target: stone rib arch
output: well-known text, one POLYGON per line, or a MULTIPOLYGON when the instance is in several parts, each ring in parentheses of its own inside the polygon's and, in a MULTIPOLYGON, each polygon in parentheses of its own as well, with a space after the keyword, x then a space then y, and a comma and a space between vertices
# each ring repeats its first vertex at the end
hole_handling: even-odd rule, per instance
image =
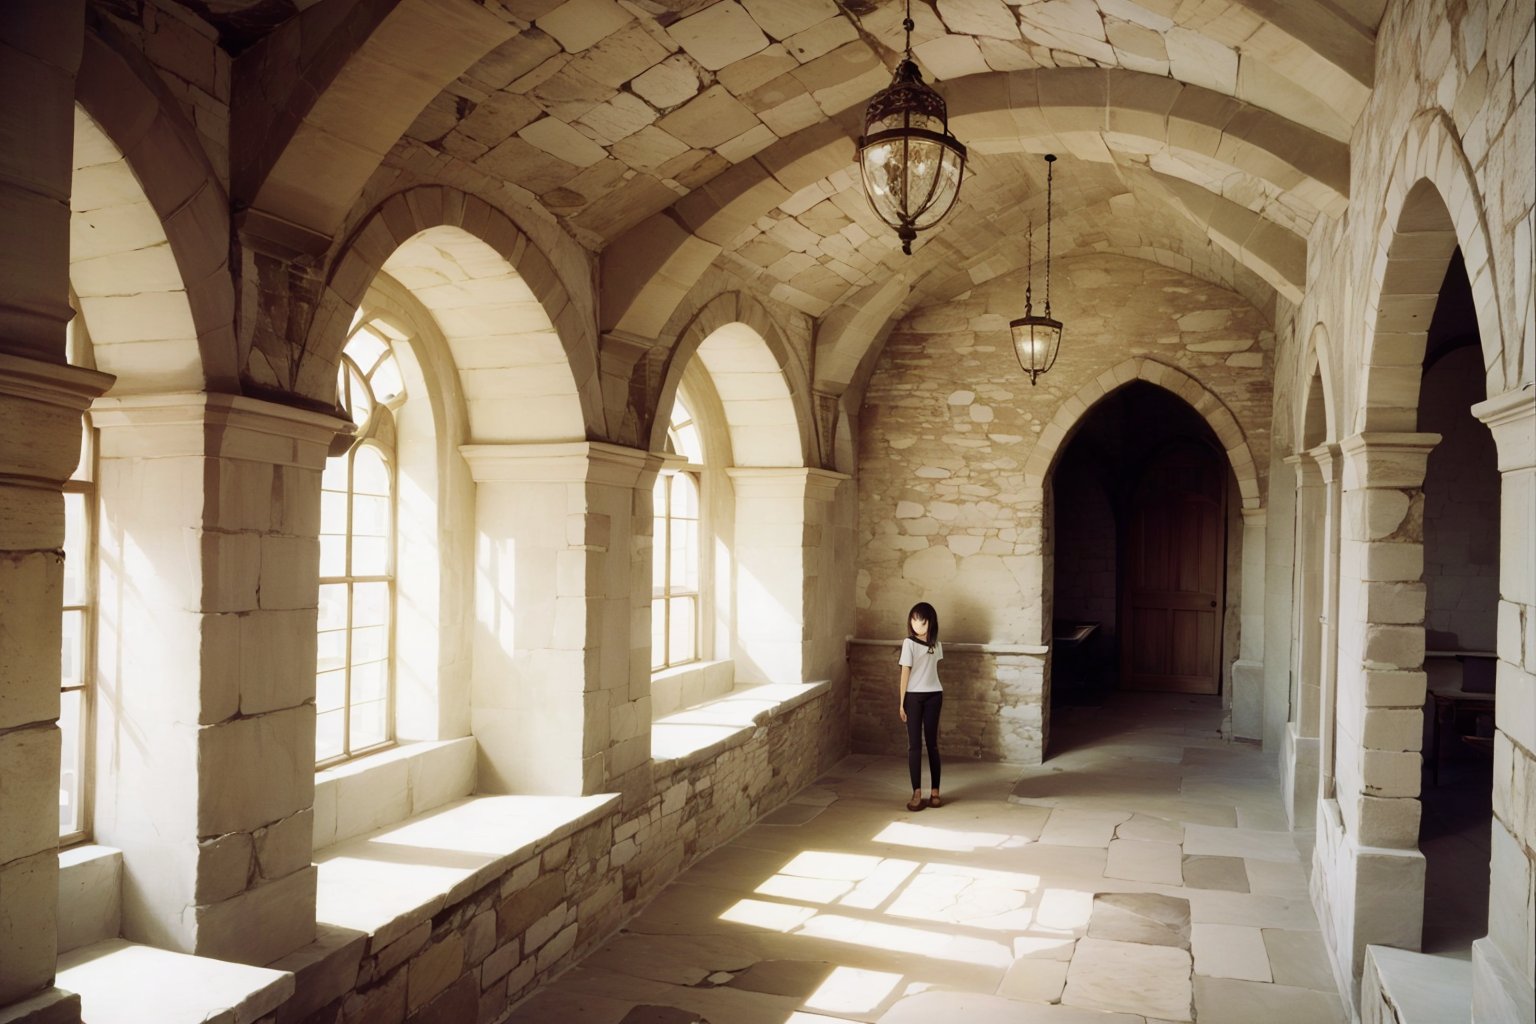
POLYGON ((1310 333, 1306 352, 1300 364, 1300 373, 1295 382, 1296 393, 1306 396, 1295 425, 1295 451, 1300 452, 1321 443, 1335 443, 1338 439, 1338 422, 1331 348, 1326 327, 1318 322, 1310 333), (1319 377, 1322 410, 1313 410, 1311 404, 1311 387, 1314 376, 1319 377), (1322 426, 1319 438, 1311 422, 1316 411, 1321 413, 1322 426))
POLYGON ((438 321, 459 369, 472 441, 571 441, 606 436, 593 326, 570 295, 552 264, 507 215, 479 198, 439 186, 418 186, 389 196, 361 221, 332 264, 305 345, 304 393, 330 401, 336 362, 352 319, 371 281, 383 270, 407 287, 438 321), (488 309, 509 316, 510 331, 471 321, 488 309), (429 266, 440 258, 459 265, 463 273, 447 275, 447 265, 429 266), (501 352, 515 356, 511 364, 495 365, 501 352), (530 391, 547 400, 530 404, 530 391), (472 383, 465 373, 484 378, 472 383))
MULTIPOLYGON (((1085 147, 1067 145, 1076 135, 1093 136, 1107 157, 1107 137, 1132 137, 1249 175, 1312 210, 1338 214, 1347 206, 1349 167, 1348 146, 1264 109, 1211 90, 1146 73, 1114 69, 1057 69, 969 75, 945 86, 952 129, 979 152, 1018 152, 1028 140, 1046 140, 1074 154, 1085 147)), ((830 120, 785 139, 724 172, 615 240, 603 253, 603 329, 654 338, 715 258, 763 215, 799 191, 849 166, 853 154, 851 119, 830 120)))
POLYGON ((793 356, 777 324, 759 303, 740 292, 724 292, 704 303, 679 333, 663 375, 649 434, 649 449, 659 452, 664 446, 668 420, 659 411, 670 408, 687 365, 696 354, 710 376, 722 404, 731 441, 733 466, 744 467, 807 466, 811 420, 808 397, 790 370, 793 356))
MULTIPOLYGON (((113 204, 117 230, 125 231, 123 246, 100 245, 87 249, 87 239, 97 234, 75 220, 81 212, 72 207, 71 276, 88 308, 92 298, 110 299, 121 308, 125 293, 114 289, 134 284, 134 295, 179 293, 177 319, 186 321, 173 338, 123 338, 124 344, 143 349, 144 342, 163 342, 156 361, 177 366, 172 372, 151 373, 124 350, 125 361, 115 369, 103 317, 98 317, 92 333, 108 351, 98 353, 108 371, 119 375, 113 393, 170 389, 240 392, 241 354, 234 325, 235 297, 229 262, 229 200, 186 119, 142 56, 120 40, 111 26, 95 16, 89 18, 76 85, 77 139, 82 119, 114 150, 131 176, 140 198, 125 205, 113 204), (151 250, 166 245, 175 266, 167 266, 151 250), (86 251, 103 264, 90 268, 75 266, 86 251), (94 276, 104 292, 82 279, 94 276)), ((119 308, 111 316, 133 318, 135 314, 119 308)))
POLYGON ((1154 360, 1137 356, 1103 372, 1062 403, 1050 422, 1044 427, 1024 466, 1024 485, 1030 489, 1043 489, 1059 455, 1079 423, 1102 398, 1132 381, 1139 380, 1154 384, 1183 399, 1204 419, 1223 447, 1237 482, 1243 510, 1256 510, 1262 506, 1256 464, 1245 436, 1236 418, 1221 400, 1201 382, 1182 369, 1154 360))
POLYGON ((1452 254, 1460 246, 1473 297, 1489 396, 1504 392, 1520 371, 1505 352, 1495 270, 1484 208, 1470 164, 1444 111, 1434 110, 1416 117, 1394 160, 1379 225, 1363 325, 1367 338, 1355 431, 1414 432, 1417 428, 1418 396, 1428 330, 1452 254))

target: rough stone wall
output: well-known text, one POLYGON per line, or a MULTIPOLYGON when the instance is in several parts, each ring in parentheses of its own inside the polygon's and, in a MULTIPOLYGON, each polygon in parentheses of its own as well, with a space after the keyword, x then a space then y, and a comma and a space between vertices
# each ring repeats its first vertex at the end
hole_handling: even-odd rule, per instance
MULTIPOLYGON (((1039 655, 958 649, 948 644, 938 670, 946 693, 940 720, 939 749, 946 758, 1039 764, 1046 743, 1044 705, 1049 699, 1046 658, 1039 655)), ((853 751, 863 753, 902 755, 907 751, 906 727, 897 714, 899 685, 898 646, 855 644, 850 649, 850 665, 853 676, 853 751)))
POLYGON ((628 792, 612 812, 579 828, 574 834, 535 848, 529 856, 467 898, 401 930, 396 927, 361 944, 356 960, 343 957, 337 974, 299 978, 299 991, 276 1019, 285 1024, 488 1024, 501 1018, 509 1007, 605 941, 618 926, 685 868, 803 788, 846 754, 847 701, 835 688, 766 721, 724 749, 702 757, 659 764, 649 792, 628 792), (319 1009, 296 1015, 292 1009, 316 1001, 315 985, 330 987, 319 1009))
MULTIPOLYGON (((1374 90, 1351 138, 1350 213, 1344 220, 1318 219, 1308 240, 1308 288, 1286 342, 1303 350, 1317 324, 1328 331, 1327 376, 1333 383, 1337 440, 1351 437, 1366 426, 1365 386, 1378 297, 1382 294, 1388 224, 1417 180, 1431 181, 1450 214, 1468 266, 1492 395, 1529 382, 1536 353, 1536 313, 1531 266, 1536 200, 1536 39, 1532 5, 1514 0, 1428 0, 1389 4, 1378 31, 1374 90)), ((1368 588, 1403 582, 1410 589, 1422 579, 1422 535, 1409 521, 1399 530, 1364 518, 1395 506, 1398 520, 1411 519, 1418 488, 1389 486, 1364 469, 1357 479, 1345 478, 1345 545, 1358 544, 1358 555, 1345 552, 1341 573, 1339 706, 1323 712, 1348 725, 1337 752, 1340 815, 1321 806, 1312 886, 1318 915, 1340 978, 1359 980, 1363 945, 1412 931, 1409 860, 1416 855, 1418 771, 1423 611, 1362 607, 1368 588), (1370 804, 1385 793, 1405 809, 1390 841, 1357 833, 1346 804, 1370 804), (1367 665, 1359 637, 1376 637, 1367 665), (1369 722, 1374 738, 1366 743, 1359 729, 1369 722), (1387 721, 1402 721, 1402 728, 1382 730, 1387 721)), ((1536 910, 1536 819, 1521 781, 1536 777, 1536 730, 1528 713, 1510 714, 1511 699, 1528 709, 1536 678, 1536 646, 1528 640, 1501 648, 1489 931, 1502 967, 1474 949, 1474 1019, 1489 1019, 1505 997, 1522 1001, 1528 1018, 1536 960, 1532 924, 1536 910)), ((1501 538, 1501 635, 1528 636, 1536 588, 1523 531, 1503 530, 1501 538)), ((1405 376, 1375 390, 1372 405, 1413 414, 1419 398, 1405 376)), ((1305 390, 1277 390, 1276 424, 1302 419, 1305 390)), ((1511 487, 1529 493, 1529 474, 1505 470, 1503 512, 1531 508, 1511 487)))

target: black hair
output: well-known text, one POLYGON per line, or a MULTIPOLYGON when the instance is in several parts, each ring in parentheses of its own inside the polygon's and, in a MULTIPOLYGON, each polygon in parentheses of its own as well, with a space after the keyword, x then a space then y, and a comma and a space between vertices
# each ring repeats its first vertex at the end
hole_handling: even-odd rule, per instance
POLYGON ((908 614, 906 621, 908 637, 916 642, 925 644, 931 651, 937 643, 939 638, 939 621, 937 612, 932 605, 926 602, 919 602, 912 607, 908 614), (915 616, 922 619, 928 623, 928 635, 926 640, 917 637, 913 632, 911 626, 911 619, 915 616))

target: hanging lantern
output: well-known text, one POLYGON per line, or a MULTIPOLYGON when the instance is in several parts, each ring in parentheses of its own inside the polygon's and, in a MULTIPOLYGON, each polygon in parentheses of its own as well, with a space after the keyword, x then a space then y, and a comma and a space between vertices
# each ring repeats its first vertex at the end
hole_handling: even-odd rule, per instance
POLYGON ((948 214, 958 197, 967 151, 948 131, 946 103, 936 91, 924 83, 912 55, 910 38, 914 27, 908 2, 903 26, 906 34, 905 56, 896 69, 890 86, 873 97, 867 108, 857 152, 864 192, 875 214, 898 233, 904 253, 909 254, 917 232, 934 226, 948 214))
POLYGON ((1039 376, 1051 369, 1058 355, 1063 332, 1063 322, 1052 318, 1050 301, 1052 193, 1054 154, 1047 154, 1044 159, 1047 163, 1047 230, 1044 316, 1033 315, 1032 302, 1033 249, 1032 240, 1032 224, 1027 234, 1027 270, 1025 316, 1009 322, 1017 359, 1033 386, 1039 376))

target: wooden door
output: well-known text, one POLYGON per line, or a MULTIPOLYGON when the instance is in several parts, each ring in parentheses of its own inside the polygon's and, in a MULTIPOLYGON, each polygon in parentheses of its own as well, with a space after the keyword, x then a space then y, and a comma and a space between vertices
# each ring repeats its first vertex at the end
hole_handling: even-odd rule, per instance
POLYGON ((1218 454, 1205 445, 1190 440, 1165 448, 1147 463, 1135 492, 1129 517, 1122 599, 1121 686, 1132 689, 1209 694, 1220 693, 1220 660, 1225 568, 1225 466, 1218 454))

